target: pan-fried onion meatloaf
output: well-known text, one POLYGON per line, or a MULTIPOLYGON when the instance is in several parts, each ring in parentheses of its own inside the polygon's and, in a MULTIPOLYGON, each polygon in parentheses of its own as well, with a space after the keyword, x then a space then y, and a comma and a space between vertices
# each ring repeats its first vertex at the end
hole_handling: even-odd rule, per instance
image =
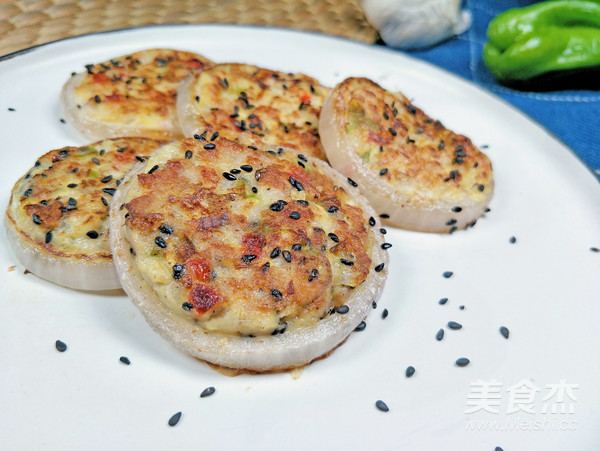
POLYGON ((188 353, 213 364, 250 371, 270 371, 302 366, 331 351, 364 319, 372 303, 381 293, 387 271, 386 247, 374 212, 352 182, 331 169, 326 163, 291 151, 264 151, 251 149, 213 134, 203 134, 163 146, 128 176, 119 188, 111 206, 111 237, 114 256, 125 289, 152 327, 188 353))

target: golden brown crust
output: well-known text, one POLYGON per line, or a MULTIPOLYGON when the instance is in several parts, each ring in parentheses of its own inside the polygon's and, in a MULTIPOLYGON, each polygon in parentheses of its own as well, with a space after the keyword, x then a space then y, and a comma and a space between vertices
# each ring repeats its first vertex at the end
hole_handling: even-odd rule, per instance
POLYGON ((356 147, 361 158, 371 171, 391 183, 410 181, 411 185, 419 186, 425 190, 444 190, 466 191, 472 196, 485 197, 482 193, 489 184, 492 177, 491 161, 469 139, 446 128, 440 122, 429 117, 400 93, 391 93, 370 80, 349 78, 337 87, 335 103, 338 114, 346 116, 346 131, 352 140, 363 144, 356 147))
POLYGON ((192 74, 186 82, 186 88, 178 106, 180 119, 185 133, 189 136, 197 129, 213 131, 218 130, 224 137, 237 140, 245 144, 260 147, 264 144, 287 147, 302 153, 324 159, 325 155, 318 134, 318 118, 323 101, 329 90, 313 78, 302 74, 288 74, 243 64, 217 64, 192 74))
POLYGON ((180 82, 192 71, 212 63, 199 54, 169 49, 149 49, 118 57, 101 63, 86 65, 87 73, 77 75, 72 82, 68 82, 63 93, 63 103, 67 119, 88 137, 97 139, 118 136, 141 136, 159 139, 173 139, 181 136, 175 109, 177 89, 180 82))
POLYGON ((170 160, 147 161, 145 173, 139 174, 127 197, 121 214, 126 214, 127 235, 139 272, 154 285, 163 302, 169 304, 175 313, 199 320, 206 329, 228 334, 268 335, 282 328, 291 328, 316 322, 344 301, 334 295, 341 289, 359 286, 372 270, 371 247, 376 243, 363 211, 345 191, 305 158, 289 152, 280 155, 249 149, 219 136, 210 141, 189 138, 169 146, 170 160))
POLYGON ((39 158, 29 172, 15 184, 7 211, 9 222, 24 240, 44 252, 57 257, 91 260, 98 259, 111 260, 111 254, 108 239, 108 216, 111 197, 120 180, 137 161, 136 157, 148 154, 165 142, 141 138, 123 138, 103 141, 80 147, 66 147, 48 152, 39 158))

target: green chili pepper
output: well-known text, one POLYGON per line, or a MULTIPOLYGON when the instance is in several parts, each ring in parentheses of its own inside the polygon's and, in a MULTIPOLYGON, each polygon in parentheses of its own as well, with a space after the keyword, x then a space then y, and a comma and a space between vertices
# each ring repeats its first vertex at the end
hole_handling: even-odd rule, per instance
MULTIPOLYGON (((600 68, 600 0, 579 1, 575 0, 551 0, 526 7, 507 10, 494 18, 488 26, 487 35, 488 40, 483 49, 483 61, 491 73, 499 82, 510 85, 524 83, 549 77, 577 74, 587 70, 600 68)), ((600 86, 598 81, 595 86, 600 86)))

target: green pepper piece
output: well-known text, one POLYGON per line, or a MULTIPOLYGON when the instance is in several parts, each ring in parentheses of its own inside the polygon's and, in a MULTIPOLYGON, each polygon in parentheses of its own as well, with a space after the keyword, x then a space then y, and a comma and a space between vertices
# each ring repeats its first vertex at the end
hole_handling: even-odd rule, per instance
POLYGON ((525 81, 546 74, 559 72, 572 73, 576 70, 600 66, 600 1, 578 1, 553 0, 521 8, 511 9, 500 14, 490 22, 487 32, 488 41, 483 47, 483 60, 494 77, 500 82, 509 84, 513 82, 525 81))

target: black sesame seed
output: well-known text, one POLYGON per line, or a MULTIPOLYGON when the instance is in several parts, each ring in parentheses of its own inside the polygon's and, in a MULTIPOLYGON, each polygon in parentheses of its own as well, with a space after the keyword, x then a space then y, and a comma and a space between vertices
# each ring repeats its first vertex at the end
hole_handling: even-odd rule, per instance
POLYGON ((97 239, 99 235, 97 231, 91 230, 86 233, 87 236, 92 239, 97 239))
POLYGON ((385 402, 381 400, 377 400, 375 404, 376 408, 381 411, 386 412, 390 411, 389 410, 389 408, 385 402))
POLYGON ((8 111, 13 112, 17 111, 16 110, 15 108, 10 107, 9 106, 8 111))
POLYGON ((459 308, 460 310, 464 310, 465 308, 465 306, 464 305, 460 305, 459 308))
POLYGON ((389 214, 383 213, 385 214, 380 214, 379 217, 383 219, 389 219, 390 215, 389 217, 389 214))
POLYGON ((249 263, 256 259, 257 257, 256 255, 252 254, 244 254, 246 255, 242 255, 241 260, 245 263, 249 263))
POLYGON ((193 152, 190 150, 186 150, 185 154, 185 158, 187 159, 191 159, 193 155, 193 152))
POLYGON ((502 451, 504 450, 500 447, 499 446, 495 447, 494 451, 502 451))
POLYGON ((452 277, 453 273, 452 271, 444 271, 446 272, 442 272, 444 273, 442 274, 444 278, 448 278, 452 277))
POLYGON ((303 191, 304 189, 304 188, 301 182, 294 178, 295 177, 290 176, 288 180, 289 180, 289 182, 295 189, 299 191, 303 191))
POLYGON ((281 252, 281 250, 278 246, 271 251, 270 258, 275 258, 279 256, 281 252))
POLYGON ((70 183, 72 184, 68 184, 67 187, 70 188, 74 188, 78 186, 76 183, 70 183))
POLYGON ((384 235, 387 234, 387 230, 384 228, 380 228, 380 233, 384 235))
POLYGON ((42 221, 39 215, 34 213, 32 216, 32 219, 34 223, 38 225, 42 223, 42 221))
POLYGON ((358 187, 358 184, 350 178, 347 178, 348 183, 352 186, 354 187, 358 187))
POLYGON ((462 367, 467 366, 470 362, 471 361, 467 358, 463 358, 465 357, 455 360, 457 361, 455 362, 457 366, 462 367))
POLYGON ((441 305, 443 305, 447 303, 448 299, 447 297, 443 298, 442 298, 437 302, 441 305))
POLYGON ((457 220, 455 219, 451 219, 444 224, 447 226, 451 226, 456 224, 457 222, 457 220))
POLYGON ((232 181, 237 180, 237 178, 232 174, 228 172, 223 172, 222 174, 225 179, 232 181))
POLYGON ((165 234, 169 235, 173 234, 174 230, 173 227, 167 224, 161 224, 159 227, 159 231, 165 234))
POLYGON ((102 190, 103 192, 112 196, 116 191, 116 189, 114 188, 103 188, 102 190))
POLYGON ((189 311, 193 308, 193 304, 188 302, 186 302, 182 304, 182 308, 187 311, 189 311))
POLYGON ((454 226, 450 228, 448 232, 450 234, 454 233, 457 229, 458 231, 458 227, 456 226, 454 226))
POLYGON ((452 208, 452 212, 457 212, 457 213, 462 211, 462 207, 458 206, 456 206, 452 208))
POLYGON ((302 205, 307 206, 309 205, 309 202, 305 200, 296 200, 296 202, 302 205))
POLYGON ((354 331, 359 332, 364 331, 366 329, 366 325, 367 326, 365 321, 361 321, 358 326, 354 329, 354 331))
POLYGON ((317 269, 312 269, 310 272, 308 279, 309 282, 311 282, 316 278, 317 278, 319 273, 317 269))
POLYGON ((381 272, 384 269, 385 263, 381 263, 376 266, 375 266, 374 270, 377 272, 381 272))
POLYGON ((106 206, 109 206, 109 204, 107 200, 103 197, 101 197, 101 199, 102 203, 106 206))
POLYGON ((336 312, 340 314, 345 314, 349 312, 349 307, 346 305, 342 305, 336 309, 336 312))
POLYGON ((213 141, 219 137, 219 132, 217 131, 215 131, 210 138, 210 141, 213 141))
POLYGON ((53 237, 53 236, 51 231, 47 231, 45 235, 45 243, 47 244, 51 242, 53 237))
POLYGON ((241 172, 242 171, 236 168, 234 168, 229 171, 229 172, 233 174, 240 174, 241 172))
POLYGON ((407 107, 409 112, 414 115, 415 113, 416 115, 416 109, 412 104, 408 104, 407 107))
POLYGON ((510 243, 513 244, 517 242, 515 241, 517 241, 515 236, 512 236, 509 240, 510 243))
POLYGON ((441 341, 443 339, 444 335, 444 331, 443 329, 439 329, 439 331, 437 332, 435 337, 437 341, 441 341))
POLYGON ((94 97, 94 101, 97 103, 100 103, 101 101, 101 99, 99 95, 95 95, 94 97))
POLYGON ((139 155, 136 155, 135 157, 138 161, 142 162, 146 161, 147 157, 139 155))
POLYGON ((393 136, 396 136, 397 134, 397 133, 394 129, 390 127, 391 128, 388 128, 389 133, 393 136))
POLYGON ((161 236, 157 236, 155 239, 155 243, 158 247, 162 248, 166 248, 167 246, 167 244, 165 240, 161 236))
POLYGON ((279 299, 280 297, 281 299, 283 295, 282 294, 278 289, 273 288, 270 292, 273 297, 279 299))
POLYGON ((257 193, 258 191, 259 190, 255 187, 252 187, 251 190, 253 193, 257 193))
POLYGON ((71 205, 77 205, 77 200, 71 197, 68 200, 68 204, 71 205))
POLYGON ((252 172, 253 168, 251 165, 245 164, 243 165, 241 165, 240 168, 241 169, 246 172, 252 172))
POLYGON ((509 330, 505 326, 501 326, 499 330, 502 335, 505 339, 508 339, 509 337, 509 330))
POLYGON ((300 219, 301 216, 299 212, 295 211, 293 211, 289 216, 290 218, 296 220, 300 219))
POLYGON ((590 247, 590 251, 598 253, 599 251, 600 253, 600 249, 595 247, 590 247))
POLYGON ((338 211, 338 207, 336 206, 332 206, 327 209, 328 214, 329 213, 334 213, 338 211))
POLYGON ((285 207, 286 206, 282 203, 278 201, 270 205, 269 209, 272 211, 277 212, 278 212, 282 211, 285 207))
POLYGON ((267 262, 266 263, 265 262, 261 268, 261 271, 266 272, 270 268, 270 264, 271 263, 267 262))
POLYGON ((460 323, 453 321, 449 321, 447 324, 449 328, 454 330, 458 330, 462 328, 462 326, 460 323))
POLYGON ((388 168, 384 168, 380 170, 379 174, 380 176, 384 176, 388 171, 388 168))
POLYGON ((483 192, 485 188, 486 187, 482 184, 481 183, 478 187, 478 190, 481 192, 483 192))
POLYGON ((128 359, 126 356, 122 356, 119 358, 120 362, 124 363, 126 365, 130 365, 131 361, 130 363, 129 357, 128 359))
POLYGON ((67 349, 67 344, 60 340, 56 340, 55 345, 56 349, 60 352, 65 352, 67 349))
POLYGON ((445 144, 443 140, 441 140, 439 145, 438 146, 438 150, 443 150, 445 146, 445 144))
POLYGON ((169 426, 173 427, 173 426, 177 425, 180 420, 182 413, 183 412, 178 412, 173 415, 172 415, 168 421, 169 426))
POLYGON ((287 324, 286 322, 282 322, 278 324, 278 325, 271 333, 271 335, 283 334, 286 330, 287 328, 287 324))
POLYGON ((372 301, 372 308, 375 309, 377 308, 377 303, 376 301, 372 301))
POLYGON ((389 313, 387 309, 384 309, 382 312, 382 319, 386 319, 387 318, 389 313))
POLYGON ((392 244, 390 243, 383 243, 381 246, 382 249, 386 250, 392 247, 392 244))
POLYGON ((103 183, 107 183, 112 180, 113 176, 112 175, 109 175, 104 177, 101 179, 102 184, 103 183))
POLYGON ((26 190, 23 195, 25 197, 30 197, 33 191, 32 188, 30 188, 26 190))
POLYGON ((148 172, 148 174, 153 174, 157 169, 158 171, 159 167, 158 165, 154 165, 148 172))
POLYGON ((212 395, 216 392, 215 388, 211 386, 212 387, 208 387, 203 390, 200 395, 200 398, 204 398, 212 395))
POLYGON ((91 161, 97 165, 100 165, 100 162, 98 158, 97 157, 93 157, 92 156, 91 161))
POLYGON ((405 374, 407 378, 409 378, 413 376, 416 370, 415 369, 413 366, 408 366, 406 369, 405 374))
POLYGON ((343 258, 339 260, 341 263, 347 266, 353 266, 354 264, 354 262, 350 260, 344 259, 343 258))
POLYGON ((216 148, 216 145, 213 143, 208 143, 203 146, 203 148, 206 150, 211 150, 216 148))
POLYGON ((300 251, 302 249, 302 245, 298 243, 292 245, 292 250, 295 251, 300 251))
POLYGON ((337 243, 340 241, 338 236, 334 233, 329 233, 328 236, 331 240, 337 243))
POLYGON ((282 255, 286 262, 290 263, 291 261, 291 253, 289 251, 285 250, 282 253, 282 255))

